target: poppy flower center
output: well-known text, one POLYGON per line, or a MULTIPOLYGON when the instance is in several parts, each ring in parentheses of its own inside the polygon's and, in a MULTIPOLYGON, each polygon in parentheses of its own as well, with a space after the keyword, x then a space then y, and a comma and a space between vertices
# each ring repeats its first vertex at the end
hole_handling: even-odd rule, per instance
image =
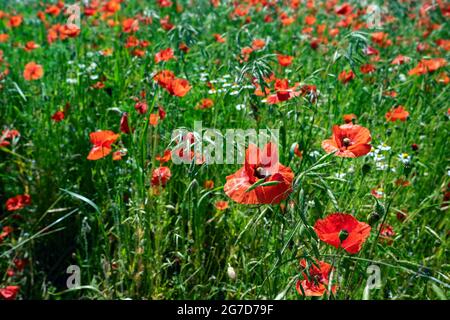
POLYGON ((254 174, 257 178, 262 179, 267 177, 271 175, 262 167, 257 167, 254 172, 254 174))
POLYGON ((339 238, 341 242, 342 242, 348 238, 349 234, 349 232, 347 230, 343 229, 339 232, 339 238))
POLYGON ((345 137, 342 141, 344 145, 344 146, 348 147, 351 143, 351 140, 347 137, 345 137))

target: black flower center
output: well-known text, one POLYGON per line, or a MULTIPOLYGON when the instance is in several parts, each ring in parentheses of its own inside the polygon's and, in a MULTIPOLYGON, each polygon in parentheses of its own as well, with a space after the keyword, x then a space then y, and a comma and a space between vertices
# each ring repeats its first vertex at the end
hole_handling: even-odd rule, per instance
POLYGON ((344 146, 348 147, 351 143, 351 140, 347 137, 345 137, 342 141, 344 145, 344 146))
POLYGON ((262 167, 257 167, 254 172, 254 174, 257 178, 262 179, 266 178, 267 177, 271 175, 267 172, 267 170, 262 167))

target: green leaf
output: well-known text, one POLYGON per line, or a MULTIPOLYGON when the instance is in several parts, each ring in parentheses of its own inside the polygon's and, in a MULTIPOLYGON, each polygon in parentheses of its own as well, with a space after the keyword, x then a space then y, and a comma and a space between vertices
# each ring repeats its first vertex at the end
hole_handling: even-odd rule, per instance
POLYGON ((69 191, 65 189, 59 189, 61 190, 73 197, 78 199, 88 204, 92 207, 100 214, 100 211, 98 207, 94 202, 87 198, 79 194, 69 191))
POLYGON ((256 182, 245 191, 245 192, 249 192, 253 190, 258 187, 271 186, 276 185, 280 183, 280 181, 272 181, 264 182, 264 179, 260 179, 256 182))

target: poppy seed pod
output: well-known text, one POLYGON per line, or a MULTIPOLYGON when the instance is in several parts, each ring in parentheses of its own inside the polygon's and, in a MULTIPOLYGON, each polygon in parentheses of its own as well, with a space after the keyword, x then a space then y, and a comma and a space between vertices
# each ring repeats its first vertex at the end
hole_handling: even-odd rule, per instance
POLYGON ((370 213, 368 217, 368 221, 369 225, 373 225, 378 221, 379 221, 381 217, 380 214, 374 211, 375 212, 370 213))
POLYGON ((345 241, 348 237, 349 236, 349 232, 343 229, 343 231, 342 229, 339 233, 339 238, 341 242, 345 241))

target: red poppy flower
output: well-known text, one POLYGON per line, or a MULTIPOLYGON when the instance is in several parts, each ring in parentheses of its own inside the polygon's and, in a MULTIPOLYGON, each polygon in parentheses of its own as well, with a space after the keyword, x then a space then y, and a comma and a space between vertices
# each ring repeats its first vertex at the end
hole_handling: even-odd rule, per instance
POLYGON ((370 64, 363 64, 365 65, 361 65, 360 68, 361 73, 366 74, 374 72, 376 69, 374 65, 370 64))
POLYGON ((391 245, 393 241, 393 238, 396 234, 392 226, 387 224, 383 224, 381 225, 380 236, 380 241, 384 242, 389 245, 391 245))
POLYGON ((6 24, 8 27, 15 28, 19 27, 22 24, 23 20, 22 16, 18 15, 16 16, 11 16, 9 20, 6 24))
POLYGON ((156 127, 159 121, 159 115, 156 113, 152 113, 149 118, 149 122, 151 126, 156 127))
POLYGON ((371 40, 375 43, 379 45, 381 47, 387 47, 391 45, 392 43, 393 42, 389 39, 388 38, 389 36, 390 35, 384 32, 375 32, 371 34, 371 40))
POLYGON ((44 71, 42 66, 33 62, 31 62, 26 65, 23 73, 23 77, 28 81, 35 80, 42 78, 44 71))
POLYGON ((318 237, 323 241, 337 248, 341 247, 349 253, 352 254, 358 253, 361 249, 362 245, 366 240, 369 237, 371 228, 368 224, 359 221, 349 214, 341 213, 332 213, 324 219, 317 220, 314 226, 314 229, 318 237))
POLYGON ((20 289, 20 287, 18 286, 8 286, 4 288, 0 288, 0 297, 5 300, 14 300, 16 297, 20 289))
POLYGON ((63 120, 65 118, 65 114, 64 111, 58 110, 60 111, 56 111, 51 117, 51 119, 55 121, 55 122, 59 122, 63 120))
POLYGON ((370 142, 371 138, 370 132, 367 128, 349 123, 341 126, 337 125, 333 126, 333 134, 331 138, 327 139, 322 142, 322 147, 327 153, 336 152, 335 155, 339 157, 345 157, 354 158, 362 156, 370 152, 371 148, 370 142))
POLYGON ((33 41, 29 41, 25 44, 24 49, 25 51, 29 52, 34 50, 38 48, 40 48, 38 47, 40 46, 33 41))
POLYGON ((347 71, 345 70, 338 75, 338 80, 345 84, 349 82, 350 81, 355 78, 355 75, 352 70, 347 71))
POLYGON ((303 87, 301 90, 297 91, 298 84, 294 85, 293 87, 289 87, 289 84, 287 79, 277 79, 276 78, 274 87, 276 91, 276 94, 273 94, 267 97, 266 102, 266 103, 271 104, 276 104, 280 102, 286 101, 298 96, 304 94, 303 87))
POLYGON ((173 72, 169 70, 165 70, 158 72, 153 78, 158 84, 159 85, 164 88, 168 88, 170 84, 175 78, 175 76, 173 72))
POLYGON ((348 124, 349 123, 353 123, 357 120, 357 116, 354 114, 345 114, 343 117, 344 122, 348 124))
POLYGON ((127 112, 123 112, 121 117, 120 124, 120 131, 126 134, 129 134, 131 132, 128 121, 128 114, 127 112))
POLYGON ((151 182, 152 186, 165 186, 170 178, 171 176, 171 172, 169 168, 167 167, 162 166, 157 168, 153 170, 152 175, 151 182))
POLYGON ((30 204, 31 204, 31 198, 29 195, 25 194, 23 195, 18 195, 14 197, 10 198, 6 201, 6 210, 9 211, 14 211, 22 209, 26 206, 30 204))
POLYGON ((218 43, 222 43, 226 42, 226 39, 224 38, 219 34, 215 34, 213 35, 215 39, 218 43))
POLYGON ((306 16, 305 19, 305 24, 310 25, 314 25, 316 21, 316 17, 314 16, 308 15, 310 16, 306 16))
POLYGON ((70 38, 74 38, 78 36, 80 34, 81 30, 77 25, 73 24, 64 24, 66 25, 62 25, 59 29, 60 37, 61 40, 63 40, 69 37, 70 38))
POLYGON ((139 29, 139 22, 137 19, 129 18, 127 19, 125 19, 122 23, 122 29, 124 33, 128 33, 137 32, 139 29))
POLYGON ((9 233, 10 235, 13 231, 13 228, 9 226, 5 226, 2 228, 2 232, 0 232, 0 244, 2 243, 5 238, 9 236, 9 233))
POLYGON ((0 34, 0 43, 4 43, 8 41, 9 37, 9 35, 4 33, 2 34, 0 34))
POLYGON ((10 142, 5 139, 13 139, 18 136, 20 136, 20 132, 14 129, 10 130, 11 129, 5 129, 7 130, 3 130, 0 136, 0 147, 5 147, 10 145, 10 142))
POLYGON ((410 58, 406 56, 400 55, 399 55, 395 58, 394 58, 392 62, 391 63, 391 64, 396 65, 400 65, 406 63, 410 61, 410 58))
POLYGON ((201 99, 200 104, 196 107, 199 109, 206 109, 211 108, 214 104, 213 100, 212 100, 208 98, 203 98, 205 99, 201 99))
POLYGON ((157 0, 158 4, 161 8, 170 7, 173 5, 172 1, 168 0, 157 0))
POLYGON ((386 120, 390 122, 394 122, 398 120, 401 121, 406 121, 409 116, 409 112, 402 106, 401 105, 397 107, 392 109, 388 112, 387 112, 385 116, 386 120))
POLYGON ((222 211, 226 210, 229 206, 228 201, 227 201, 220 200, 215 203, 216 210, 217 209, 219 210, 222 211))
POLYGON ((146 102, 142 101, 137 101, 134 107, 139 114, 146 114, 147 110, 148 110, 148 106, 146 102))
POLYGON ((122 159, 127 154, 127 150, 125 149, 121 149, 123 150, 120 150, 113 152, 112 157, 113 161, 117 161, 122 159))
POLYGON ((165 119, 167 113, 166 112, 162 106, 158 106, 158 114, 160 119, 163 120, 165 119))
POLYGON ((111 145, 118 139, 120 135, 108 130, 103 131, 99 131, 90 133, 90 142, 94 145, 90 151, 87 157, 88 160, 97 160, 102 158, 106 156, 112 152, 112 148, 111 145))
POLYGON ((174 28, 174 26, 171 22, 170 24, 170 16, 166 16, 160 19, 160 23, 162 28, 167 31, 169 31, 174 28))
MULTIPOLYGON (((329 283, 329 276, 332 269, 331 265, 323 261, 317 261, 316 264, 312 264, 309 266, 308 273, 304 272, 302 274, 304 280, 298 280, 296 286, 297 291, 300 295, 311 296, 321 296, 327 292, 329 283)), ((300 265, 303 270, 308 269, 308 265, 305 259, 300 260, 300 265)), ((336 284, 331 287, 332 292, 335 293, 336 291, 336 284)))
POLYGON ((379 55, 379 51, 376 49, 370 46, 367 46, 363 51, 365 55, 369 56, 374 55, 376 56, 379 55))
POLYGON ((165 163, 171 160, 171 151, 169 150, 165 150, 164 153, 164 155, 162 156, 157 155, 155 158, 155 160, 159 161, 161 163, 165 163))
POLYGON ((192 87, 189 84, 188 80, 184 79, 177 78, 173 80, 172 80, 167 88, 166 88, 170 94, 175 96, 182 97, 186 95, 192 87))
POLYGON ((212 180, 207 180, 203 183, 205 184, 203 185, 205 189, 213 189, 214 187, 214 181, 212 180))
POLYGON ((342 5, 335 9, 335 13, 339 15, 346 15, 350 14, 353 10, 352 6, 348 3, 347 3, 342 4, 342 5))
POLYGON ((154 61, 155 59, 155 63, 158 63, 162 61, 169 61, 169 60, 174 58, 174 53, 172 49, 171 48, 167 48, 167 49, 162 50, 155 54, 154 61))
POLYGON ((292 190, 292 183, 294 175, 290 168, 282 165, 278 162, 278 155, 276 146, 272 143, 268 143, 264 148, 262 152, 253 144, 249 145, 246 154, 244 166, 233 174, 226 177, 227 181, 224 187, 224 192, 233 200, 239 203, 246 204, 275 204, 287 198, 292 190), (258 182, 258 186, 254 185, 258 182))
POLYGON ((252 43, 252 49, 255 50, 259 50, 263 49, 266 43, 263 39, 255 39, 252 43))
POLYGON ((446 59, 442 58, 435 58, 433 59, 422 59, 415 68, 411 69, 408 73, 410 75, 422 75, 431 72, 433 72, 445 66, 447 63, 446 59))
POLYGON ((277 56, 278 62, 281 66, 285 67, 289 66, 292 62, 293 61, 293 57, 288 55, 284 55, 278 54, 277 56))

